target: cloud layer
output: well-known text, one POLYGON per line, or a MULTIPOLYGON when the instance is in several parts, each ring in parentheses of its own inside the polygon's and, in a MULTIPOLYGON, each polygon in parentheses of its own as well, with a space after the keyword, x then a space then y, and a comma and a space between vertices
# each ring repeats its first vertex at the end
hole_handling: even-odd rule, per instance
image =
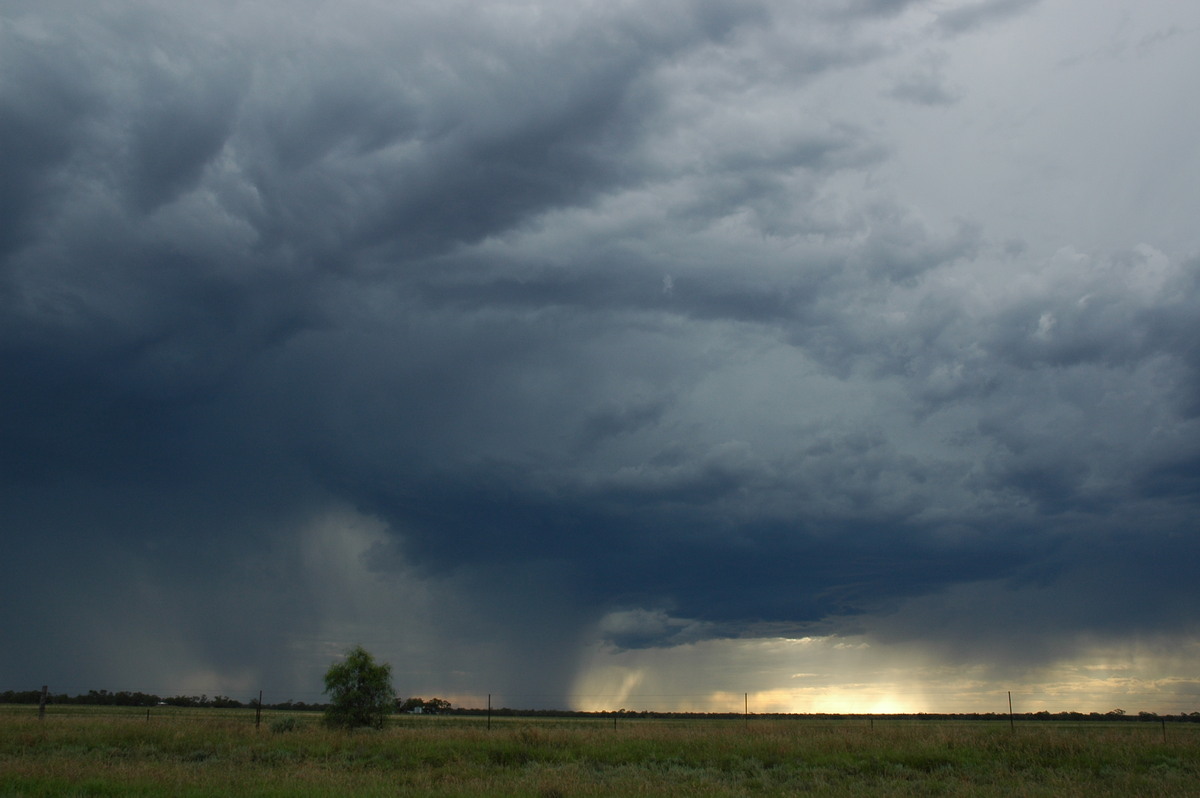
POLYGON ((1046 666, 1100 640, 1195 639, 1200 390, 1200 248, 1194 216, 1199 119, 1183 99, 1199 17, 1162 2, 1123 18, 1113 3, 1077 31, 1039 2, 791 4, 677 0, 669 3, 327 4, 179 7, 129 1, 83 11, 55 3, 10 4, 0 16, 0 486, 9 565, 0 618, 14 644, 0 658, 0 682, 125 689, 271 688, 309 698, 329 657, 358 641, 394 660, 402 690, 506 694, 544 705, 568 705, 597 644, 614 653, 811 635, 848 636, 935 652, 947 662, 1046 666), (1029 54, 1007 72, 988 65, 1013 46, 1029 54))

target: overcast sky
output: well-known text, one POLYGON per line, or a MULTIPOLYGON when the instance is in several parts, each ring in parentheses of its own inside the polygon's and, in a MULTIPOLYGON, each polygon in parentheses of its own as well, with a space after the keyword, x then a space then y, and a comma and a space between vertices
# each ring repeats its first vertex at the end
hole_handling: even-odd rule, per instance
POLYGON ((743 0, 427 2, 3 2, 0 6, 0 610, 0 689, 103 689, 320 700, 321 674, 339 652, 358 642, 393 664, 398 692, 526 707, 740 709, 747 692, 757 710, 1003 710, 1006 690, 1027 710, 1200 710, 1200 345, 1200 5, 1169 0, 743 0))

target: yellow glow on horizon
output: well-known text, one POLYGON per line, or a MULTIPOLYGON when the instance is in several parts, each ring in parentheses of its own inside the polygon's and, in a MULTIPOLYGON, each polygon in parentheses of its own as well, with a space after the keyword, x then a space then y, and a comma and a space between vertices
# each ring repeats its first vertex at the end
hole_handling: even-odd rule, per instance
POLYGON ((575 688, 575 708, 594 710, 717 712, 858 714, 927 713, 1006 713, 1010 691, 1015 712, 1104 712, 1114 708, 1175 714, 1200 710, 1200 679, 1193 677, 1190 664, 1200 652, 1200 641, 1173 641, 1174 648, 1107 644, 1082 645, 1072 658, 1015 670, 984 663, 941 662, 917 646, 885 645, 859 637, 828 637, 709 640, 670 648, 625 650, 598 645, 583 662, 575 688))
POLYGON ((832 687, 773 690, 751 695, 760 697, 760 703, 752 703, 752 712, 772 713, 776 712, 806 714, 877 714, 912 713, 928 711, 927 702, 923 694, 906 693, 903 686, 871 684, 858 684, 832 687))

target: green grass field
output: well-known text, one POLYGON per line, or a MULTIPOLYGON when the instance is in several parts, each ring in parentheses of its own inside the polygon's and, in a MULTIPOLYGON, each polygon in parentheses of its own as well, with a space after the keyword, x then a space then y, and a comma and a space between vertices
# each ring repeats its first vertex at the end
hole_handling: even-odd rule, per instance
POLYGON ((481 717, 396 717, 383 732, 332 732, 320 726, 317 715, 297 714, 293 731, 275 732, 285 714, 265 711, 261 728, 255 729, 253 711, 235 710, 137 709, 53 707, 40 722, 35 707, 0 707, 0 796, 396 796, 641 796, 842 795, 983 795, 1069 796, 1200 795, 1200 724, 1167 724, 1165 741, 1159 723, 1025 722, 1010 730, 1008 722, 867 719, 623 720, 580 719, 494 719, 489 730, 481 717))

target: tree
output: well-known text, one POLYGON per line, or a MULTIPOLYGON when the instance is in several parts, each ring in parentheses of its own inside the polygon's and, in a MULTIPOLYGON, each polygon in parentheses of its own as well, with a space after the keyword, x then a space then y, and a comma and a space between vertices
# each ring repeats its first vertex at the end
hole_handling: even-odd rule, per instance
POLYGON ((324 677, 325 691, 330 697, 330 704, 325 714, 325 722, 330 726, 350 729, 362 726, 382 728, 387 716, 394 708, 395 694, 391 684, 391 665, 386 663, 377 664, 372 655, 360 646, 356 646, 346 652, 344 660, 331 665, 324 677))

